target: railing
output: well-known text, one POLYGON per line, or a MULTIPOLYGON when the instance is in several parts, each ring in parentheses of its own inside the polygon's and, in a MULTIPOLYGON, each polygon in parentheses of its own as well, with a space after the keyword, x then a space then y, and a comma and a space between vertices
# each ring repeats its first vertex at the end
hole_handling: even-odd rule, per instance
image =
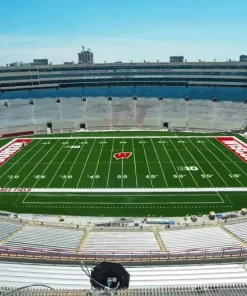
POLYGON ((232 258, 236 259, 247 258, 247 248, 221 248, 199 249, 179 250, 160 252, 162 251, 142 251, 128 252, 119 250, 117 251, 110 251, 104 250, 75 252, 70 250, 43 249, 33 248, 13 248, 0 246, 0 258, 4 258, 9 257, 13 258, 38 259, 56 260, 91 261, 121 261, 132 262, 159 261, 163 262, 180 260, 185 261, 196 260, 201 261, 213 259, 220 259, 222 260, 232 258))

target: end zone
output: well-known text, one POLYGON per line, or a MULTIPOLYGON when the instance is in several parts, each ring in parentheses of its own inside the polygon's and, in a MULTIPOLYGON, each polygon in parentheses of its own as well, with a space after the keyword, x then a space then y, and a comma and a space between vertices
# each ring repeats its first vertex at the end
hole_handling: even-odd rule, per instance
POLYGON ((16 139, 4 146, 0 148, 0 167, 6 163, 9 159, 15 155, 22 149, 23 145, 28 145, 31 141, 32 143, 32 139, 16 139))

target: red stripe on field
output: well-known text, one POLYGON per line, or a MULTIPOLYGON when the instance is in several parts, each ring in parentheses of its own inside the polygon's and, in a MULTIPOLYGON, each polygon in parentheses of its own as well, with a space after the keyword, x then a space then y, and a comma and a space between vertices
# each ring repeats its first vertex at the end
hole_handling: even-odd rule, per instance
POLYGON ((28 145, 31 141, 32 143, 32 139, 24 139, 26 140, 20 139, 16 139, 8 145, 1 149, 0 150, 0 167, 4 164, 12 157, 19 152, 22 148, 22 144, 28 145))
POLYGON ((247 163, 247 145, 243 143, 232 137, 217 137, 216 139, 240 158, 245 162, 247 163))

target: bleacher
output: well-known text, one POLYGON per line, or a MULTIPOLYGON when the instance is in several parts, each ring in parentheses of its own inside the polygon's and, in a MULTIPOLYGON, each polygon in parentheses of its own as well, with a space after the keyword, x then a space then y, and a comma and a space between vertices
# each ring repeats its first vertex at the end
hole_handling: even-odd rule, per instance
POLYGON ((71 129, 78 130, 80 123, 86 123, 88 129, 134 128, 142 128, 159 129, 163 127, 163 122, 168 122, 171 129, 212 130, 227 131, 241 128, 246 126, 247 110, 247 105, 240 102, 222 102, 214 103, 210 101, 200 100, 196 100, 187 102, 183 99, 173 99, 165 98, 161 101, 156 98, 138 98, 136 102, 130 97, 119 98, 114 96, 110 102, 107 97, 91 97, 87 98, 87 102, 83 102, 81 97, 72 97, 70 98, 60 98, 61 102, 57 104, 55 99, 48 98, 38 99, 33 99, 34 105, 28 105, 29 100, 25 99, 14 99, 9 101, 9 109, 0 105, 0 124, 2 131, 0 129, 0 134, 22 130, 33 130, 35 125, 35 132, 45 131, 47 122, 52 122, 54 131, 67 131, 71 129), (11 129, 14 125, 15 129, 11 129))
POLYGON ((233 234, 241 240, 247 243, 247 222, 243 222, 245 223, 239 223, 227 225, 224 226, 224 228, 233 234))
POLYGON ((4 222, 0 222, 0 240, 1 240, 5 239, 11 235, 20 228, 20 225, 4 222))
MULTIPOLYGON (((201 285, 243 284, 247 284, 247 273, 242 264, 224 264, 220 265, 214 264, 206 264, 202 265, 176 266, 162 267, 164 266, 149 266, 126 267, 126 269, 130 275, 130 289, 134 289, 148 287, 195 287, 201 285)), ((14 263, 0 262, 0 286, 11 287, 20 287, 37 283, 48 285, 52 288, 61 289, 91 289, 90 280, 82 270, 80 266, 43 264, 14 263)), ((87 268, 91 271, 91 265, 87 268)))
POLYGON ((60 250, 58 249, 69 250, 75 250, 78 246, 83 236, 84 232, 75 230, 68 230, 52 228, 40 227, 34 227, 28 226, 5 242, 3 246, 15 248, 27 248, 50 249, 55 249, 60 250))
POLYGON ((160 251, 160 250, 154 235, 152 232, 91 232, 88 237, 83 248, 83 251, 95 251, 99 250, 102 251, 123 251, 121 252, 127 251, 131 252, 150 251, 160 251))
POLYGON ((206 228, 202 228, 182 230, 170 231, 162 231, 159 233, 162 240, 165 245, 167 250, 171 251, 195 249, 206 249, 208 250, 226 248, 239 248, 244 247, 240 243, 222 229, 218 227, 208 227, 206 228))

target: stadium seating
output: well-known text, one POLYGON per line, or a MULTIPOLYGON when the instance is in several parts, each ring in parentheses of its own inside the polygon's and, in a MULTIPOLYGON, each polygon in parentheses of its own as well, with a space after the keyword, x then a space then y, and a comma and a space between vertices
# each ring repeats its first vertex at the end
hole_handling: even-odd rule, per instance
POLYGON ((151 98, 147 99, 139 97, 137 101, 133 101, 131 97, 123 97, 125 98, 114 97, 112 101, 108 101, 106 97, 88 97, 86 103, 79 97, 61 98, 61 104, 56 104, 56 100, 51 98, 35 99, 32 107, 28 104, 29 100, 25 99, 14 99, 10 101, 9 108, 0 108, 0 134, 13 131, 6 129, 15 126, 14 132, 23 127, 27 127, 30 131, 34 122, 36 125, 36 131, 45 130, 38 125, 43 125, 52 120, 54 130, 73 129, 78 129, 79 123, 87 123, 87 128, 92 129, 106 129, 123 127, 128 128, 133 127, 144 128, 148 127, 154 129, 161 128, 164 122, 168 122, 170 128, 213 130, 225 130, 238 129, 246 125, 246 109, 242 103, 238 102, 222 102, 214 103, 210 101, 201 100, 197 100, 186 102, 182 99, 165 99, 159 102, 158 98, 151 98))
POLYGON ((98 250, 103 251, 127 251, 131 252, 150 251, 158 251, 160 250, 158 246, 157 242, 152 232, 91 232, 89 235, 87 240, 83 248, 84 251, 94 251, 98 250))
POLYGON ((210 250, 208 249, 233 248, 243 247, 240 243, 220 228, 216 227, 209 227, 205 228, 189 229, 184 230, 164 231, 160 231, 160 236, 162 240, 165 245, 167 250, 171 250, 173 251, 178 250, 201 249, 205 249, 210 250))
POLYGON ((9 223, 4 222, 0 222, 0 240, 2 240, 6 238, 12 234, 21 227, 20 226, 20 225, 9 223))
POLYGON ((59 229, 40 227, 34 227, 28 226, 5 242, 4 246, 8 247, 29 248, 54 249, 75 250, 77 247, 84 233, 82 231, 70 230, 59 229))
POLYGON ((242 240, 242 241, 247 242, 247 222, 243 223, 239 223, 230 225, 225 225, 224 228, 235 235, 237 237, 242 240))
MULTIPOLYGON (((247 273, 241 264, 227 264, 221 265, 213 264, 211 265, 197 265, 162 267, 148 267, 144 266, 140 267, 130 267, 126 268, 130 275, 130 288, 135 288, 167 286, 179 287, 180 286, 189 286, 221 284, 247 283, 247 273)), ((0 286, 19 287, 36 283, 49 285, 53 288, 82 289, 90 288, 90 282, 87 276, 85 275, 80 266, 62 265, 56 265, 30 264, 24 263, 20 264, 14 263, 6 263, 0 262, 0 286)))

